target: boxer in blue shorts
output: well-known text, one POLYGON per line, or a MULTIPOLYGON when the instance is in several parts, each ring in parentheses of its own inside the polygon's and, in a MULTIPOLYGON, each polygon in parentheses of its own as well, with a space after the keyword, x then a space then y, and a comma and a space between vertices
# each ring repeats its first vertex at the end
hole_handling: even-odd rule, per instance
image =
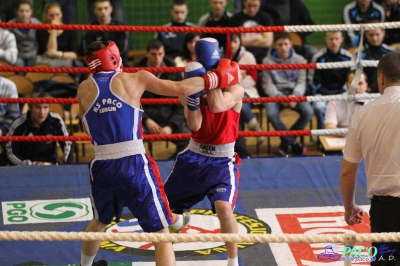
MULTIPOLYGON (((168 227, 172 222, 172 214, 169 208, 158 169, 153 159, 145 153, 143 142, 141 98, 142 94, 147 90, 157 94, 169 96, 187 96, 202 91, 227 86, 233 82, 237 82, 237 66, 224 65, 205 75, 178 82, 159 79, 147 71, 139 71, 135 73, 123 73, 119 50, 113 41, 106 42, 96 41, 91 44, 85 54, 84 60, 92 72, 93 76, 82 82, 78 89, 78 97, 80 113, 85 131, 91 136, 95 154, 94 160, 90 163, 91 199, 94 217, 87 227, 85 232, 102 232, 115 216, 118 221, 125 206, 132 212, 145 232, 169 233, 168 227)), ((100 245, 100 241, 83 241, 82 246, 81 266, 95 265, 109 265, 105 260, 92 263, 100 245)), ((175 258, 171 243, 154 243, 155 249, 156 265, 175 265, 175 258)))
MULTIPOLYGON (((238 165, 242 162, 234 151, 235 142, 238 136, 238 125, 244 91, 243 87, 235 83, 230 86, 220 86, 221 89, 215 89, 204 93, 200 92, 185 98, 180 96, 180 100, 185 109, 185 116, 191 131, 191 137, 188 148, 178 154, 174 165, 164 185, 171 209, 174 213, 174 223, 170 227, 170 231, 174 232, 182 229, 188 219, 186 213, 182 215, 177 215, 204 199, 205 195, 210 201, 212 210, 216 213, 220 222, 222 233, 237 233, 238 229, 236 220, 233 212, 238 194, 239 179, 240 175, 238 165)), ((214 38, 204 38, 195 43, 195 51, 199 61, 190 63, 186 66, 184 76, 186 78, 201 76, 218 65, 232 65, 231 61, 227 59, 219 59, 219 44, 214 38)), ((227 242, 228 266, 238 266, 238 258, 237 243, 227 242)))

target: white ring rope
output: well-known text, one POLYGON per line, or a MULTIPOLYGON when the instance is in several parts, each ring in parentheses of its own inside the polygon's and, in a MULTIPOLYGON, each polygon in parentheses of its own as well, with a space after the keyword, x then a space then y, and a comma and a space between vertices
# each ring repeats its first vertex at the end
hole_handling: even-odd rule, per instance
MULTIPOLYGON (((382 95, 379 93, 365 93, 363 94, 356 94, 353 96, 351 96, 347 94, 325 95, 313 96, 306 96, 307 100, 307 102, 311 102, 330 101, 334 101, 349 100, 353 100, 374 99, 382 95)), ((290 102, 290 99, 286 100, 290 102)))
POLYGON ((366 30, 382 28, 387 29, 400 28, 400 20, 395 22, 387 22, 375 23, 353 24, 341 24, 309 25, 298 25, 284 26, 284 32, 306 32, 327 31, 339 31, 356 30, 360 31, 362 27, 366 30))
POLYGON ((141 233, 132 233, 128 234, 124 233, 119 234, 115 233, 93 232, 66 232, 44 231, 34 231, 30 232, 26 231, 0 231, 0 241, 6 240, 10 241, 93 241, 97 240, 104 241, 120 241, 143 242, 172 242, 176 243, 187 242, 229 242, 278 243, 343 243, 350 238, 354 238, 356 242, 400 242, 400 233, 381 233, 359 234, 212 234, 208 233, 196 234, 181 234, 141 233))
POLYGON ((311 136, 321 136, 338 135, 346 135, 348 132, 348 128, 337 128, 335 129, 312 129, 311 132, 311 136))
MULTIPOLYGON (((316 63, 316 69, 324 69, 343 68, 350 68, 358 66, 356 61, 348 61, 346 62, 340 62, 320 63, 316 63)), ((377 67, 379 61, 377 60, 363 60, 359 63, 364 67, 377 67)))

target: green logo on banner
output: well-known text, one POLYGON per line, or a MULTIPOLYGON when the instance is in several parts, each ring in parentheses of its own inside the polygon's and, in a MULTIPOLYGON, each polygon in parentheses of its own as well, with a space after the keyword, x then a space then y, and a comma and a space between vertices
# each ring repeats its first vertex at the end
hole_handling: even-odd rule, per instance
POLYGON ((60 202, 50 203, 42 203, 34 205, 30 208, 30 215, 38 219, 54 220, 58 220, 62 219, 65 220, 72 219, 76 219, 84 216, 89 213, 89 207, 85 204, 77 202, 60 202))

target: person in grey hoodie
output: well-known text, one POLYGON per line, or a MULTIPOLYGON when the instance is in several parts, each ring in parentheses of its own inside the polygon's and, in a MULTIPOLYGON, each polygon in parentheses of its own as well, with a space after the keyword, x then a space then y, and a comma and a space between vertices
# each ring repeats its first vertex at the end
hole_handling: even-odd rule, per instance
MULTIPOLYGON (((34 65, 37 53, 38 47, 36 37, 36 29, 15 28, 11 28, 10 30, 14 35, 16 40, 18 52, 18 56, 15 65, 18 66, 30 66, 34 65)), ((42 23, 36 18, 32 17, 33 13, 33 6, 30 0, 20 0, 17 5, 15 9, 15 17, 8 22, 21 23, 28 23, 38 24, 42 23)))
MULTIPOLYGON (((304 96, 306 89, 306 69, 283 69, 281 70, 263 70, 261 75, 262 77, 262 88, 266 96, 290 96, 288 97, 304 96)), ((287 128, 280 118, 280 112, 285 108, 290 108, 299 113, 299 117, 296 121, 290 128, 290 130, 303 130, 307 124, 312 118, 313 114, 313 110, 310 103, 306 102, 270 102, 265 104, 267 116, 269 121, 277 131, 287 130, 287 128)), ((305 58, 295 53, 292 47, 289 33, 275 33, 273 48, 269 51, 267 56, 263 60, 263 64, 283 64, 306 63, 305 58)), ((296 136, 282 136, 280 145, 277 152, 282 156, 286 156, 290 148, 294 155, 305 155, 308 150, 296 141, 296 136)))

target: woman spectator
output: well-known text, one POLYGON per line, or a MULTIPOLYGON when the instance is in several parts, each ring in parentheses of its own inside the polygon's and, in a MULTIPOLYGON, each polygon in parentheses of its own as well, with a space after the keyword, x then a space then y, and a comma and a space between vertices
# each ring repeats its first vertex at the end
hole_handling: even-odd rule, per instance
MULTIPOLYGON (((37 64, 42 63, 48 64, 53 67, 84 67, 84 62, 77 60, 77 47, 76 32, 74 31, 55 29, 51 29, 49 30, 37 30, 36 35, 38 43, 38 53, 36 62, 37 64)), ((62 18, 63 16, 61 6, 56 2, 48 2, 43 9, 43 23, 58 25, 64 24, 62 18)), ((84 79, 86 75, 82 74, 70 74, 78 83, 84 79)), ((48 92, 54 96, 54 93, 48 92)), ((68 95, 64 96, 68 98, 68 95)))
POLYGON ((199 33, 188 33, 185 37, 184 41, 183 54, 182 56, 179 56, 175 58, 175 62, 177 67, 184 67, 190 62, 197 60, 197 57, 194 50, 195 45, 198 40, 200 40, 201 36, 199 33))
MULTIPOLYGON (((15 35, 18 51, 18 55, 17 60, 15 64, 17 66, 32 66, 35 62, 37 51, 36 29, 18 28, 13 28, 9 30, 15 35)), ((15 13, 16 17, 10 20, 9 22, 18 23, 27 23, 40 24, 41 22, 36 18, 32 16, 33 12, 33 8, 32 4, 30 0, 20 0, 17 5, 15 9, 15 13)))
MULTIPOLYGON (((75 31, 69 31, 58 29, 51 29, 49 30, 37 30, 36 35, 38 43, 38 63, 47 63, 53 66, 70 66, 74 65, 73 60, 77 59, 77 43, 75 31), (60 59, 72 59, 70 60, 58 60, 60 59), (42 58, 46 56, 49 60, 42 58)), ((57 25, 63 24, 62 17, 63 16, 60 5, 55 2, 48 2, 43 9, 43 23, 57 25)))

